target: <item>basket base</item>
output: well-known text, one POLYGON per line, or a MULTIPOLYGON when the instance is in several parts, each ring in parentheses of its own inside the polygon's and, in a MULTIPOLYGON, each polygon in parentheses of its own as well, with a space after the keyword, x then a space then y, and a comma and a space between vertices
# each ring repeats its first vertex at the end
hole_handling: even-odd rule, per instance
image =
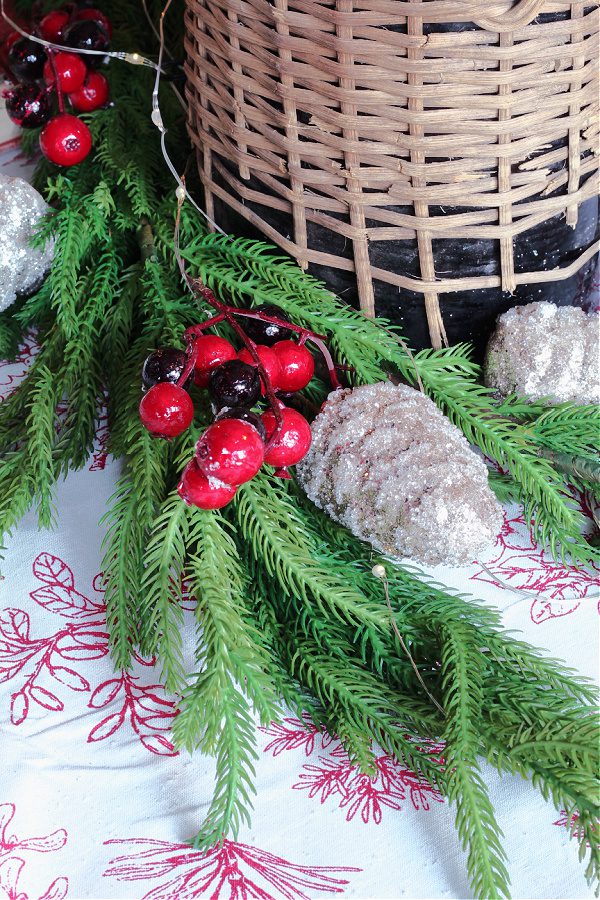
MULTIPOLYGON (((472 342, 476 360, 482 361, 487 342, 493 330, 497 317, 512 307, 538 301, 546 301, 561 305, 573 305, 587 308, 592 301, 593 288, 598 279, 598 254, 567 279, 518 286, 512 295, 497 288, 462 291, 440 296, 440 307, 449 343, 472 342)), ((557 217, 519 236, 515 242, 515 264, 518 271, 531 271, 536 258, 544 262, 544 268, 566 267, 598 238, 598 197, 581 204, 577 229, 567 226, 563 217, 557 217)), ((379 281, 375 283, 375 313, 399 326, 406 340, 416 350, 432 346, 422 295, 379 281)), ((440 241, 439 269, 445 273, 460 272, 460 276, 498 272, 500 263, 491 241, 469 242, 468 249, 462 241, 440 241)), ((408 242, 371 245, 371 254, 382 268, 417 275, 418 257, 415 248, 408 242)), ((353 272, 311 263, 307 271, 326 284, 329 289, 355 308, 359 308, 358 292, 353 272)), ((227 232, 240 236, 264 240, 264 235, 240 214, 218 198, 214 197, 215 220, 227 232)), ((255 212, 281 234, 288 235, 291 229, 289 217, 277 210, 256 207, 255 212)), ((332 233, 314 226, 309 238, 310 246, 337 253, 341 248, 332 249, 332 233)))

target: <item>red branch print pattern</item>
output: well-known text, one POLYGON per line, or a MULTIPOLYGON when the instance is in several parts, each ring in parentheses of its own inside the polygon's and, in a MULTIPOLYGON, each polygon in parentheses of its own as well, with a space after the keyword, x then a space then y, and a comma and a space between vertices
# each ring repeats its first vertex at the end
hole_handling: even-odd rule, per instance
MULTIPOLYGON (((13 803, 2 803, 0 807, 0 900, 29 900, 29 895, 23 891, 19 883, 27 864, 22 857, 29 852, 51 853, 63 848, 67 841, 67 832, 63 829, 59 829, 46 836, 20 839, 9 833, 8 829, 15 815, 16 809, 13 803)), ((63 900, 68 892, 68 879, 64 877, 57 877, 38 900, 63 900)))
MULTIPOLYGON (((102 600, 93 600, 76 590, 73 572, 63 560, 49 553, 40 553, 33 563, 33 573, 43 585, 30 593, 34 602, 67 622, 47 637, 32 638, 30 616, 23 609, 9 608, 0 611, 0 683, 19 680, 19 688, 12 694, 10 712, 12 724, 19 727, 27 718, 34 704, 48 711, 59 712, 66 708, 62 698, 65 688, 73 692, 90 693, 88 709, 106 710, 106 714, 91 730, 87 739, 90 743, 108 739, 127 722, 148 751, 160 755, 176 755, 175 749, 164 733, 169 731, 175 714, 175 702, 167 697, 160 684, 139 684, 139 677, 126 672, 102 682, 93 688, 88 677, 80 671, 82 664, 108 656, 109 648, 105 622, 105 606, 102 600)), ((101 595, 103 591, 102 576, 97 574, 93 583, 94 590, 101 595)), ((154 666, 154 662, 138 658, 138 663, 146 667, 154 666)))
MULTIPOLYGON (((592 565, 586 569, 569 567, 557 562, 543 549, 538 548, 522 512, 511 515, 505 511, 503 527, 496 543, 497 555, 472 576, 472 580, 485 582, 500 588, 505 587, 518 594, 533 595, 529 615, 534 624, 541 624, 550 619, 564 616, 576 611, 584 598, 593 596, 593 588, 597 586, 600 569, 592 565)), ((582 511, 586 512, 582 499, 582 511)))
POLYGON ((343 893, 348 881, 335 876, 341 873, 361 871, 356 868, 343 867, 301 866, 254 847, 225 840, 222 845, 204 854, 193 850, 187 845, 140 838, 127 841, 113 840, 104 843, 129 845, 135 852, 112 859, 103 876, 113 877, 121 881, 139 881, 163 879, 160 884, 143 895, 142 900, 192 900, 196 898, 210 898, 215 900, 309 900, 309 896, 343 893))
MULTIPOLYGON (((375 760, 376 774, 369 776, 361 773, 357 765, 353 764, 339 741, 321 732, 311 723, 306 720, 287 718, 281 723, 274 723, 267 729, 260 729, 273 738, 265 748, 264 752, 272 751, 274 757, 286 750, 303 750, 307 757, 314 753, 316 741, 324 748, 333 745, 328 756, 317 756, 317 762, 305 765, 297 783, 292 786, 297 790, 307 790, 311 799, 317 796, 323 805, 333 796, 338 802, 338 808, 345 810, 346 821, 352 821, 357 815, 366 824, 370 822, 381 824, 384 808, 399 810, 408 798, 415 809, 429 810, 431 801, 443 802, 443 798, 435 788, 400 762, 385 754, 378 755, 375 760)), ((439 759, 444 746, 432 742, 429 748, 431 755, 439 759)))
MULTIPOLYGON (((564 809, 560 811, 560 818, 553 823, 554 825, 564 827, 570 832, 571 836, 579 840, 582 836, 584 830, 576 826, 579 821, 579 813, 576 812, 569 816, 564 809)), ((586 846, 590 846, 589 841, 586 841, 586 846)), ((591 829, 593 830, 595 835, 595 829, 591 829)))
POLYGON ((26 374, 33 359, 39 350, 39 346, 33 333, 30 333, 21 346, 18 354, 14 360, 0 360, 0 400, 6 399, 15 390, 19 383, 26 374))

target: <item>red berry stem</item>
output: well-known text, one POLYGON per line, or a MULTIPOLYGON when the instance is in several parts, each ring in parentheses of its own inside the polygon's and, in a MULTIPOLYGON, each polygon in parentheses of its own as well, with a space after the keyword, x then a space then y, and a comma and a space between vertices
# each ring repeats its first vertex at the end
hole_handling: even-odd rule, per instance
POLYGON ((65 111, 64 96, 61 88, 59 75, 57 69, 54 56, 55 51, 52 47, 48 46, 45 49, 52 71, 54 79, 54 87, 56 91, 59 113, 63 115, 65 111))
POLYGON ((209 319, 202 323, 199 323, 186 329, 184 336, 186 340, 190 340, 190 338, 201 336, 204 331, 225 320, 225 315, 222 313, 209 319))
POLYGON ((195 335, 188 338, 188 334, 186 331, 185 335, 188 342, 187 349, 188 358, 181 375, 177 381, 177 385, 183 387, 194 370, 195 368, 198 355, 198 348, 195 341, 195 335))
POLYGON ((271 407, 277 423, 276 428, 265 448, 265 453, 269 450, 278 438, 283 424, 283 419, 278 400, 276 396, 269 376, 256 350, 256 345, 246 334, 234 317, 237 312, 237 308, 221 303, 207 286, 198 279, 192 279, 187 273, 184 266, 182 271, 185 279, 193 293, 199 295, 216 310, 233 329, 248 350, 255 364, 264 386, 266 399, 271 407))

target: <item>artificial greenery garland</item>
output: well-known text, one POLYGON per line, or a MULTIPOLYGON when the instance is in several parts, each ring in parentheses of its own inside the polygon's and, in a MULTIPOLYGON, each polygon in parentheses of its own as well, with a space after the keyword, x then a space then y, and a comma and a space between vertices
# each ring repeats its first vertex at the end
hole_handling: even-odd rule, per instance
MULTIPOLYGON (((51 275, 36 295, 0 317, 0 352, 7 355, 27 327, 38 327, 41 349, 23 383, 0 407, 0 532, 7 533, 33 503, 43 526, 52 524, 52 487, 58 477, 85 463, 93 442, 95 417, 103 386, 108 388, 112 453, 125 459, 123 474, 106 515, 105 570, 109 628, 115 665, 128 668, 135 648, 158 658, 167 688, 183 693, 173 732, 177 746, 217 755, 217 777, 213 802, 193 845, 206 849, 248 821, 255 758, 254 712, 265 724, 280 715, 281 703, 337 734, 364 772, 373 771, 372 740, 436 785, 453 803, 474 892, 481 897, 508 896, 509 888, 499 831, 480 771, 481 757, 503 771, 524 775, 569 815, 579 813, 574 831, 591 880, 600 874, 597 722, 594 689, 562 666, 501 632, 499 613, 429 582, 419 573, 373 556, 372 551, 315 509, 293 482, 274 482, 262 474, 241 489, 229 508, 216 514, 184 506, 174 490, 181 469, 210 413, 200 401, 194 430, 170 444, 152 439, 138 421, 140 367, 149 350, 161 344, 180 344, 183 329, 199 319, 198 303, 183 289, 173 258, 173 224, 176 202, 150 116, 151 73, 112 63, 110 77, 114 107, 87 117, 96 147, 93 156, 64 175, 42 161, 34 179, 56 210, 44 229, 56 237, 56 259, 51 275), (198 599, 197 673, 185 672, 181 650, 183 575, 198 599), (424 752, 431 738, 447 742, 443 762, 424 752), (372 576, 372 566, 385 564, 386 584, 372 576)), ((481 385, 466 346, 411 355, 396 331, 345 307, 324 288, 262 244, 208 235, 199 217, 184 207, 180 245, 190 271, 233 304, 274 303, 299 323, 327 335, 338 360, 353 367, 356 383, 379 381, 391 372, 426 391, 470 439, 503 468, 491 481, 499 493, 522 500, 537 537, 556 555, 584 563, 599 558, 593 545, 581 536, 582 517, 575 507, 563 471, 570 468, 578 488, 597 492, 597 411, 566 404, 555 408, 511 398, 499 406, 481 385)), ((116 43, 126 49, 147 50, 136 7, 111 0, 102 4, 116 26, 116 43)), ((182 172, 189 152, 182 113, 166 88, 162 102, 170 148, 182 172)))

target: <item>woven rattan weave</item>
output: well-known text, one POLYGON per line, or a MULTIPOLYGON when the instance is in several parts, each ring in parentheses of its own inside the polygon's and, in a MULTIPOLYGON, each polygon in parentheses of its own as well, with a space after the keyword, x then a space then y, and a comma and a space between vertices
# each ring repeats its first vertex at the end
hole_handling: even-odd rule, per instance
POLYGON ((212 214, 216 197, 237 211, 306 267, 310 263, 355 271, 361 307, 370 315, 374 309, 374 282, 380 281, 423 294, 433 346, 440 346, 446 338, 438 299, 449 292, 494 287, 511 293, 518 284, 546 282, 572 276, 598 249, 590 245, 560 270, 515 271, 514 237, 561 213, 575 227, 580 203, 598 193, 598 3, 543 0, 276 0, 187 0, 187 65, 190 130, 196 144, 208 215, 212 214), (500 264, 496 273, 464 278, 459 272, 436 272, 432 241, 480 237, 497 242, 500 264), (374 242, 417 241, 420 276, 374 266, 369 255, 374 242), (353 255, 344 257, 310 245, 308 223, 316 223, 351 242, 353 255), (288 233, 275 229, 260 208, 288 213, 293 224, 288 233))

